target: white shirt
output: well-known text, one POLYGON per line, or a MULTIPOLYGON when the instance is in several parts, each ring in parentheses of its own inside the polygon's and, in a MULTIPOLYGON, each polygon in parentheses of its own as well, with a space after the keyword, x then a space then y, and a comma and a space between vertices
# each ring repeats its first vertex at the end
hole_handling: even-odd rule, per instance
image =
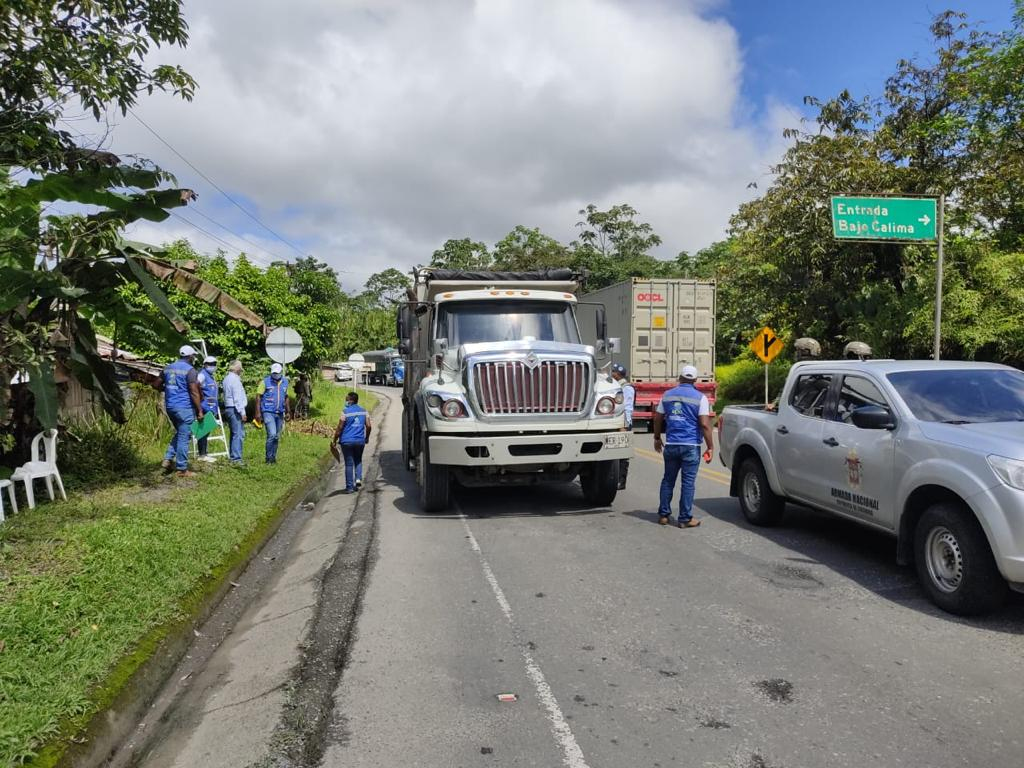
POLYGON ((621 385, 623 395, 623 399, 625 419, 625 424, 628 428, 632 426, 635 400, 635 387, 629 382, 624 380, 621 385))
POLYGON ((224 397, 225 407, 230 408, 234 408, 240 413, 244 413, 247 406, 247 399, 242 382, 239 376, 232 371, 225 376, 222 383, 224 397))

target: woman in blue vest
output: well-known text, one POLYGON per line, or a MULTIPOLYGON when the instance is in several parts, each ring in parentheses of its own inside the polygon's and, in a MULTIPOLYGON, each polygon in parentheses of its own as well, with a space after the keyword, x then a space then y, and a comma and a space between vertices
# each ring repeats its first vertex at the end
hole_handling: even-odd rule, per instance
POLYGON ((165 367, 162 374, 161 385, 164 395, 165 410, 175 430, 162 462, 163 469, 168 473, 176 469, 179 476, 187 477, 193 474, 188 467, 188 453, 192 422, 201 416, 202 407, 197 375, 192 363, 197 352, 189 345, 183 345, 179 351, 179 359, 165 367))
POLYGON ((350 391, 346 397, 346 405, 338 423, 332 443, 340 443, 345 465, 346 493, 351 493, 362 488, 362 458, 365 445, 369 437, 372 427, 369 416, 365 409, 358 405, 358 394, 350 391))
MULTIPOLYGON (((198 380, 202 402, 202 411, 204 418, 207 413, 213 413, 216 418, 219 410, 218 403, 219 386, 216 377, 216 358, 208 355, 204 360, 204 369, 198 373, 198 380)), ((199 460, 212 463, 216 460, 208 456, 208 436, 197 439, 197 448, 199 460)))
POLYGON ((266 436, 265 459, 267 464, 275 464, 280 434, 284 427, 289 379, 283 375, 282 364, 274 363, 271 367, 270 375, 264 378, 258 388, 255 409, 255 417, 257 421, 262 421, 265 428, 266 436))

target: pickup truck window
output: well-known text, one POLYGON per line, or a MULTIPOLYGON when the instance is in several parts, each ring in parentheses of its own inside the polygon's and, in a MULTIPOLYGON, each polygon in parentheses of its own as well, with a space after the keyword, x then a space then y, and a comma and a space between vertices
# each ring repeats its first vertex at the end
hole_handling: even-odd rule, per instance
POLYGON ((825 406, 832 379, 831 374, 805 374, 799 376, 794 384, 789 403, 792 408, 802 415, 817 418, 823 418, 825 406))
POLYGON ((1024 420, 1024 373, 1016 370, 994 369, 960 369, 952 370, 907 371, 888 374, 887 378, 916 417, 923 421, 962 423, 1020 421, 1024 420))
POLYGON ((874 383, 865 378, 857 376, 845 376, 839 393, 836 416, 836 420, 846 423, 850 423, 853 410, 866 405, 875 405, 892 410, 882 394, 874 383))
POLYGON ((450 348, 454 349, 462 344, 484 342, 518 341, 530 336, 539 341, 551 341, 574 344, 581 343, 571 305, 567 303, 528 300, 524 301, 479 301, 453 302, 442 304, 439 310, 437 324, 437 337, 447 338, 450 348))

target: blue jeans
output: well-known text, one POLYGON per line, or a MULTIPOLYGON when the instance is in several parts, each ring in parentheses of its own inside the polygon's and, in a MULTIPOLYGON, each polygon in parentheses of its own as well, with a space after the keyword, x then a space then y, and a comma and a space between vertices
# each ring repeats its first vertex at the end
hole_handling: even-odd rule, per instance
POLYGON ((265 457, 268 462, 272 462, 276 461, 277 450, 280 438, 280 434, 284 427, 284 413, 271 413, 263 411, 262 416, 266 434, 266 440, 265 457))
POLYGON ((242 457, 244 434, 244 424, 242 421, 242 416, 236 408, 228 406, 225 410, 228 418, 228 424, 230 432, 229 455, 230 462, 242 462, 242 457))
POLYGON ((688 522, 692 517, 692 511, 696 482, 701 456, 700 445, 667 445, 663 448, 664 472, 660 492, 659 516, 668 518, 671 514, 671 501, 677 476, 681 474, 681 485, 678 521, 682 523, 688 522))
POLYGON ((344 458, 345 468, 346 490, 354 490, 356 480, 362 481, 362 459, 365 443, 342 443, 340 447, 344 458))
POLYGON ((184 471, 188 469, 188 456, 191 433, 190 428, 195 419, 195 415, 193 409, 178 409, 167 412, 175 430, 165 454, 164 460, 174 460, 177 471, 184 471))

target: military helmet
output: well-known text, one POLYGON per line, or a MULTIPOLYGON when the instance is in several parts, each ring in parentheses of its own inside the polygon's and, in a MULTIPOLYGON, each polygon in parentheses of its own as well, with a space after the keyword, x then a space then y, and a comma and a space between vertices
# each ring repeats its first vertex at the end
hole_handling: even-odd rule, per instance
POLYGON ((870 346, 864 342, 856 341, 852 341, 845 345, 843 352, 844 359, 853 359, 866 360, 872 356, 872 351, 870 346))
POLYGON ((794 343, 795 355, 797 360, 802 360, 816 358, 821 356, 821 346, 815 339, 807 337, 798 338, 794 343))

